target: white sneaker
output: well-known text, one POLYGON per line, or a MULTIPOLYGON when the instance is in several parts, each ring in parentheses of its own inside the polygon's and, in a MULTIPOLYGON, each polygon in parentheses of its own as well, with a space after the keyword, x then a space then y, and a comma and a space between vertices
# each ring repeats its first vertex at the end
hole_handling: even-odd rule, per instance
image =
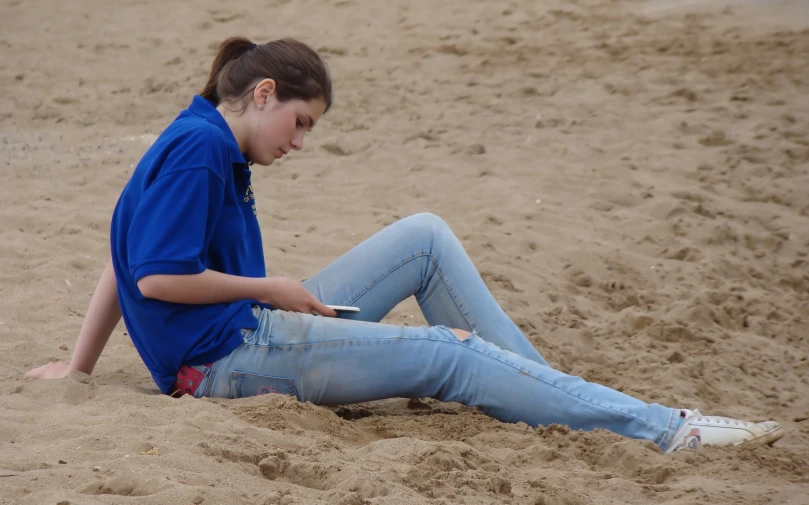
POLYGON ((784 436, 785 432, 781 425, 773 421, 767 421, 756 423, 752 423, 725 417, 713 416, 704 416, 697 410, 683 410, 686 414, 684 421, 673 437, 671 445, 665 452, 669 453, 688 448, 698 450, 704 445, 719 445, 766 444, 770 445, 784 436))

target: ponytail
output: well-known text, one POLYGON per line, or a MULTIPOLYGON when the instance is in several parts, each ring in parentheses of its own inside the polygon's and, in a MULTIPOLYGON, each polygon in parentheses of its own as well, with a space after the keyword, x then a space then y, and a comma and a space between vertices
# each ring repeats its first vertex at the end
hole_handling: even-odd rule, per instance
POLYGON ((220 46, 219 51, 213 62, 207 83, 200 96, 216 105, 222 100, 217 91, 218 91, 220 76, 227 74, 227 69, 239 58, 257 46, 248 39, 243 37, 235 37, 225 40, 220 46))
POLYGON ((207 83, 200 95, 215 105, 219 105, 222 101, 240 101, 262 79, 269 78, 275 80, 277 100, 283 102, 293 99, 308 101, 322 98, 328 111, 333 101, 331 79, 326 65, 317 53, 307 45, 294 39, 288 38, 273 41, 258 45, 243 37, 235 37, 225 40, 220 46, 219 51, 213 62, 207 83))

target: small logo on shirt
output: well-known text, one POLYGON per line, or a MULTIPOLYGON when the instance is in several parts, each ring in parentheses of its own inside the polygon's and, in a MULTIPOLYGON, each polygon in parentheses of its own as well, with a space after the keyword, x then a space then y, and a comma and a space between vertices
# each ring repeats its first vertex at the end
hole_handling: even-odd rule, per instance
POLYGON ((257 215, 257 210, 256 208, 254 194, 252 188, 252 184, 247 187, 246 193, 243 199, 245 203, 249 203, 252 202, 252 203, 251 207, 254 214, 255 215, 257 215))

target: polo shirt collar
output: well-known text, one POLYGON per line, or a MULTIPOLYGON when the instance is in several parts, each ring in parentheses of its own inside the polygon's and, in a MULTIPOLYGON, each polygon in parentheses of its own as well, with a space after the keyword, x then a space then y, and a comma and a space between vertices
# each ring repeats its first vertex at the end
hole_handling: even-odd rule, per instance
POLYGON ((221 129, 229 140, 228 143, 234 164, 248 164, 246 157, 240 150, 238 143, 229 126, 222 116, 212 103, 199 95, 195 95, 191 103, 188 108, 189 112, 200 116, 221 129))

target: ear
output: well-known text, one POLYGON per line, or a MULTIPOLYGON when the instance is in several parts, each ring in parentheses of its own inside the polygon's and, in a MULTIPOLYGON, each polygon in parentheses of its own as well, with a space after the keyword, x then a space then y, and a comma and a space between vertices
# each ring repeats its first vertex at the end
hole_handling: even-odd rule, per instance
POLYGON ((272 95, 274 96, 276 89, 276 82, 272 79, 268 78, 259 82, 254 89, 253 98, 255 105, 265 105, 272 95))

